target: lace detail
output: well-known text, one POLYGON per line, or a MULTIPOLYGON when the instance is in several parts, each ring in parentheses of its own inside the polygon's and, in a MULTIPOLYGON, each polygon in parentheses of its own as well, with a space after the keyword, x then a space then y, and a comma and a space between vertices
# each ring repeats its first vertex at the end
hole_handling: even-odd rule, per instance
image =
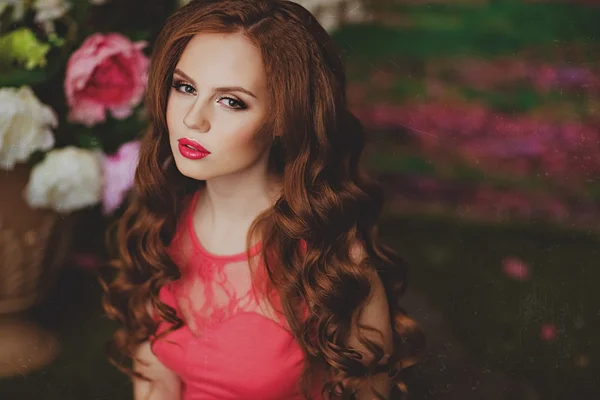
POLYGON ((180 229, 169 250, 171 256, 180 269, 181 278, 168 286, 175 298, 177 306, 185 323, 194 335, 201 336, 204 330, 212 327, 240 312, 255 312, 284 325, 282 316, 274 310, 272 297, 265 294, 266 275, 261 267, 260 258, 261 243, 251 248, 249 260, 245 252, 239 254, 224 256, 211 254, 202 246, 195 233, 193 222, 193 215, 199 192, 197 192, 191 200, 180 226, 187 229, 180 229))

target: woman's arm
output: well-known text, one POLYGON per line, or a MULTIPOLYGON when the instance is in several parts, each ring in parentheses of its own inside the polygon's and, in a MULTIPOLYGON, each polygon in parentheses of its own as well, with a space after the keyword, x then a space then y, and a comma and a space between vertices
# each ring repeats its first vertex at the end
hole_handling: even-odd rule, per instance
POLYGON ((133 382, 134 390, 134 400, 177 400, 181 399, 181 382, 179 377, 174 373, 163 365, 152 352, 150 342, 145 342, 139 346, 134 358, 134 370, 150 380, 144 380, 140 378, 134 378, 133 382))

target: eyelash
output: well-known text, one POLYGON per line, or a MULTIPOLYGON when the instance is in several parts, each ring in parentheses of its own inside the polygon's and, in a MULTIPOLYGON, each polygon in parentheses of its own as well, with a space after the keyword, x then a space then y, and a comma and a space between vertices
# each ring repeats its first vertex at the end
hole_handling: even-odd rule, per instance
MULTIPOLYGON (((175 80, 171 85, 175 90, 182 94, 192 94, 188 92, 182 91, 181 92, 181 88, 186 87, 193 89, 195 92, 195 88, 187 82, 183 81, 175 80)), ((232 101, 238 104, 238 107, 227 107, 235 110, 243 110, 248 107, 241 101, 235 98, 227 96, 219 96, 218 101, 225 99, 232 101)))

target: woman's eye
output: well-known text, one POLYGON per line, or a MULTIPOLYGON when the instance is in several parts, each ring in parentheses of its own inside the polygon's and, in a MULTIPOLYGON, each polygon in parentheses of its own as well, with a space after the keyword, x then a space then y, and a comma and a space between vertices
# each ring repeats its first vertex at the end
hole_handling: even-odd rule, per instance
POLYGON ((182 82, 174 82, 172 86, 179 92, 187 94, 193 94, 196 92, 195 91, 194 87, 186 83, 182 82))
POLYGON ((227 107, 234 109, 245 109, 246 105, 242 102, 236 99, 229 97, 223 97, 219 98, 219 102, 220 101, 224 100, 227 107))
MULTIPOLYGON (((223 96, 217 99, 220 102, 224 101, 227 107, 233 109, 238 109, 240 110, 248 108, 243 102, 232 97, 223 96)), ((185 94, 195 95, 196 89, 191 85, 182 81, 176 81, 172 83, 172 87, 178 92, 185 94)))

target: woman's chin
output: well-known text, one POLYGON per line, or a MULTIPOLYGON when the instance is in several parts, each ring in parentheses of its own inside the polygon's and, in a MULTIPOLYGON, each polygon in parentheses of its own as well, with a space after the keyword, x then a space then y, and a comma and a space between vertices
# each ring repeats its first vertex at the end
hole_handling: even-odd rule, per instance
POLYGON ((190 163, 193 164, 193 162, 189 160, 176 160, 175 164, 178 170, 183 176, 196 180, 206 180, 211 178, 205 171, 201 171, 198 165, 190 165, 190 163))

